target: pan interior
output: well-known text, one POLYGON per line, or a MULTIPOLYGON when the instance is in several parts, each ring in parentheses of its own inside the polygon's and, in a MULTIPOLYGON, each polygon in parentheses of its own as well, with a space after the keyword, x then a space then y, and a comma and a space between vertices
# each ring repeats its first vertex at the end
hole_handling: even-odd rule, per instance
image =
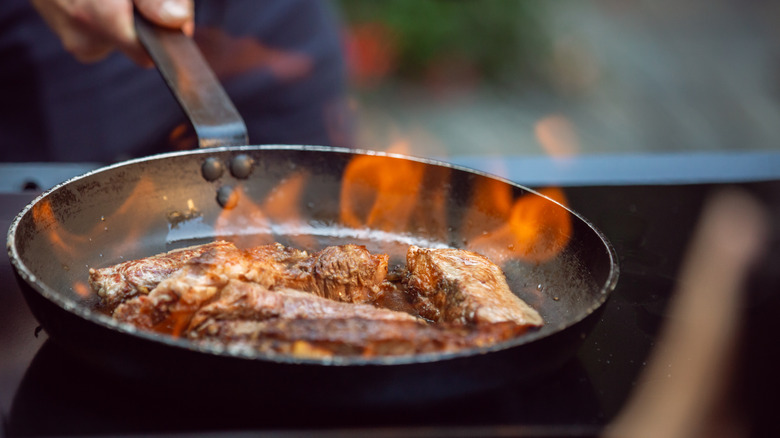
POLYGON ((617 270, 611 246, 590 224, 564 207, 525 188, 481 174, 433 162, 372 153, 304 147, 240 147, 171 154, 116 165, 64 183, 39 198, 21 214, 12 230, 15 259, 37 290, 64 307, 77 308, 89 318, 98 301, 87 285, 88 268, 98 268, 224 237, 242 247, 273 242, 313 251, 328 245, 351 243, 364 244, 370 251, 390 254, 391 264, 403 264, 407 246, 446 247, 493 251, 513 292, 539 311, 547 323, 544 328, 530 336, 534 339, 546 336, 583 319, 603 302, 616 281, 617 270), (517 257, 503 240, 491 247, 489 238, 502 232, 491 227, 505 220, 491 206, 490 198, 501 196, 514 200, 531 198, 540 200, 552 214, 564 214, 570 222, 565 245, 541 258, 517 257), (236 155, 249 155, 255 165, 249 178, 241 179, 226 173, 215 181, 205 181, 200 172, 206 158, 216 158, 228 164, 236 155), (374 182, 368 175, 382 169, 397 170, 406 167, 420 179, 395 186, 374 182), (220 190, 230 190, 238 199, 231 208, 223 208, 218 201, 220 190), (355 176, 344 188, 357 159, 368 173, 355 176), (494 187, 500 192, 481 192, 480 187, 494 187), (351 210, 344 212, 344 204, 349 202, 351 210))

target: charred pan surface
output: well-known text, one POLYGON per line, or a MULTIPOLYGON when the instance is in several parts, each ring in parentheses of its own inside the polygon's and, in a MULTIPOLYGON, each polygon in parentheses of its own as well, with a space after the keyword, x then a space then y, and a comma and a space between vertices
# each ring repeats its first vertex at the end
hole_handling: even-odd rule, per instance
POLYGON ((426 249, 411 245, 407 253, 407 265, 408 275, 406 283, 412 303, 422 317, 435 322, 468 324, 492 323, 509 321, 526 326, 541 326, 543 321, 539 313, 512 293, 500 268, 480 254, 458 249, 426 249))

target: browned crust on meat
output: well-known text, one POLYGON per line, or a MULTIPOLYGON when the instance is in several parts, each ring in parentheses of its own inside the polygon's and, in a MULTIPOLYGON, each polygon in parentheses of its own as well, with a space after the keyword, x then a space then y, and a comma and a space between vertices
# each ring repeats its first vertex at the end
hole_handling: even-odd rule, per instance
POLYGON ((271 351, 299 356, 344 355, 359 355, 364 356, 413 354, 438 351, 453 351, 464 348, 481 347, 505 340, 524 332, 528 328, 509 322, 491 324, 478 328, 473 325, 450 324, 432 325, 408 314, 363 304, 344 303, 289 289, 269 290, 256 284, 232 281, 220 292, 220 297, 203 307, 193 315, 187 331, 190 338, 243 344, 261 351, 271 351))
POLYGON ((429 249, 411 246, 407 253, 407 263, 408 277, 406 281, 413 305, 422 317, 435 322, 460 323, 490 323, 511 321, 521 325, 539 326, 544 323, 538 312, 512 293, 500 268, 482 255, 461 249, 429 249))
POLYGON ((190 333, 193 338, 207 341, 212 340, 247 346, 258 351, 269 351, 301 357, 358 356, 371 357, 383 355, 404 355, 439 352, 452 352, 467 348, 477 348, 487 346, 516 337, 526 331, 527 327, 508 322, 489 324, 481 327, 461 325, 431 325, 418 321, 382 320, 353 317, 348 318, 294 319, 274 318, 262 320, 245 319, 209 320, 190 333))
POLYGON ((512 338, 542 323, 541 316, 511 292, 500 269, 483 256, 463 250, 410 248, 407 254, 407 267, 388 271, 388 255, 369 253, 365 247, 357 245, 332 246, 312 254, 276 243, 242 250, 226 242, 216 243, 172 252, 104 269, 103 281, 116 281, 118 290, 133 287, 136 291, 119 299, 117 294, 109 294, 109 300, 118 304, 113 312, 115 318, 147 330, 209 342, 223 342, 260 350, 309 357, 340 355, 394 355, 449 351, 484 346, 512 338), (157 282, 151 291, 138 291, 136 270, 151 269, 157 282), (129 271, 135 276, 130 279, 123 273, 129 271))
POLYGON ((307 252, 285 247, 279 243, 242 250, 235 248, 212 248, 189 260, 178 270, 162 281, 148 294, 129 299, 117 306, 113 313, 115 318, 144 328, 178 336, 186 329, 193 314, 203 306, 220 296, 219 292, 232 280, 254 284, 270 290, 281 289, 294 289, 327 299, 360 304, 371 302, 378 293, 387 271, 387 255, 373 256, 363 246, 349 245, 328 248, 311 256, 307 252))
POLYGON ((139 294, 147 294, 152 290, 163 280, 178 270, 189 260, 211 250, 221 250, 236 249, 232 243, 223 241, 217 241, 211 243, 179 249, 149 257, 128 261, 104 268, 95 269, 89 268, 89 284, 101 299, 102 305, 111 310, 122 302, 139 294))

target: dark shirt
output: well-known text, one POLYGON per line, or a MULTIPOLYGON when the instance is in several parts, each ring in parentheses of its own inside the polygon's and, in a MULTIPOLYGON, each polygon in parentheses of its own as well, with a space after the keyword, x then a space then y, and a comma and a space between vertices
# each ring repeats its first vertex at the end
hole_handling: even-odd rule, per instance
MULTIPOLYGON (((60 41, 26 0, 3 0, 0 4, 0 93, 0 162, 37 161, 110 162, 167 151, 194 147, 195 140, 186 118, 156 70, 138 67, 118 51, 98 63, 82 64, 64 50, 60 41)), ((251 144, 311 144, 349 146, 351 141, 345 98, 345 69, 337 17, 330 4, 319 0, 195 0, 196 40, 246 122, 251 144)))

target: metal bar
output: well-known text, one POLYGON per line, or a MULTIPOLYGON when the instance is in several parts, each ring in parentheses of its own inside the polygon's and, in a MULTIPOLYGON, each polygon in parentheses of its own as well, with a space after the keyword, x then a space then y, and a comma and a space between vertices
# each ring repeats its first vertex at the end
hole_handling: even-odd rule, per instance
POLYGON ((147 20, 136 11, 135 16, 135 28, 140 41, 147 51, 192 124, 198 137, 200 148, 221 146, 244 145, 248 144, 247 129, 245 123, 195 43, 192 39, 179 30, 160 27, 147 20))

